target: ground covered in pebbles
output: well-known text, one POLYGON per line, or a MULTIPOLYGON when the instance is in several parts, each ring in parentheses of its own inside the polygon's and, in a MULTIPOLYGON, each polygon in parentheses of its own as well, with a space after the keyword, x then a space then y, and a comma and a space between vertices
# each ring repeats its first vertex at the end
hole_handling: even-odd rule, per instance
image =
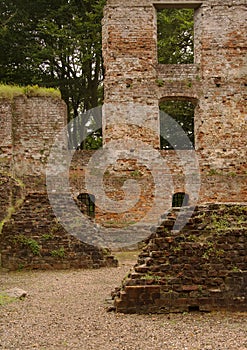
POLYGON ((106 312, 107 305, 105 299, 109 298, 111 290, 120 285, 122 279, 130 268, 133 261, 122 259, 118 268, 106 268, 98 270, 84 270, 60 271, 0 273, 0 290, 18 287, 28 291, 28 296, 24 299, 0 306, 0 350, 29 350, 33 349, 44 350, 95 350, 177 350, 197 350, 247 350, 247 313, 202 313, 151 315, 126 315, 106 312))

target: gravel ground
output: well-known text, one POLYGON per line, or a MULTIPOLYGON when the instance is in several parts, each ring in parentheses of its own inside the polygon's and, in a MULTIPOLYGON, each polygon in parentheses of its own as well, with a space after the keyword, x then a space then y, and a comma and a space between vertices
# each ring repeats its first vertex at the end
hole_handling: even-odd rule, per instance
POLYGON ((28 295, 25 299, 0 307, 0 349, 27 350, 31 349, 46 350, 78 350, 162 350, 193 350, 197 349, 204 350, 247 350, 247 313, 212 313, 202 314, 198 313, 161 315, 129 315, 110 313, 106 312, 107 305, 104 300, 109 297, 111 290, 120 285, 122 279, 128 271, 132 263, 131 261, 123 261, 118 268, 107 268, 96 270, 53 271, 35 272, 0 273, 0 290, 18 287, 27 291, 28 295))

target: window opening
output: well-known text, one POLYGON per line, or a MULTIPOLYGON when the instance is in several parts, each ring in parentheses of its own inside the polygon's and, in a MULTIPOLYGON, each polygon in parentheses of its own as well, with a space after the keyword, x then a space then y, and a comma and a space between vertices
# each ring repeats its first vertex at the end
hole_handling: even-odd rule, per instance
POLYGON ((157 43, 158 59, 158 63, 163 64, 190 64, 194 62, 194 9, 188 8, 164 8, 157 11, 157 43))
POLYGON ((193 149, 195 145, 194 136, 194 113, 195 105, 191 101, 185 100, 174 99, 169 99, 160 103, 160 149, 164 149, 168 150, 177 149, 179 150, 184 149, 193 149))
POLYGON ((68 125, 69 149, 86 150, 94 150, 99 149, 102 145, 102 106, 97 107, 92 109, 88 111, 83 112, 79 112, 77 117, 71 120, 71 121, 68 125))
POLYGON ((82 193, 78 195, 77 198, 82 204, 81 208, 80 208, 82 211, 83 212, 90 217, 93 218, 95 217, 95 196, 91 194, 86 193, 82 193))
POLYGON ((187 194, 183 192, 177 192, 179 193, 175 193, 172 198, 172 207, 178 207, 187 206, 189 202, 189 198, 188 194, 187 194))

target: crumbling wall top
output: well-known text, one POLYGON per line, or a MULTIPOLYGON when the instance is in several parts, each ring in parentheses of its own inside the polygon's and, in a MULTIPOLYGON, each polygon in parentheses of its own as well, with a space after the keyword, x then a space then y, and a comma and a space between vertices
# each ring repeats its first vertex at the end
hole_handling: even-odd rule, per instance
POLYGON ((202 5, 215 6, 229 6, 229 7, 242 5, 246 6, 246 0, 206 0, 202 1, 198 0, 124 0, 126 1, 118 0, 108 0, 107 3, 108 6, 123 7, 135 7, 154 6, 158 9, 166 8, 170 7, 181 8, 197 8, 202 5))
POLYGON ((199 7, 202 3, 202 1, 194 0, 179 0, 181 1, 175 0, 134 0, 136 1, 130 0, 125 0, 124 2, 120 0, 107 0, 107 5, 111 6, 132 7, 137 7, 142 6, 140 7, 147 6, 151 6, 153 5, 158 8, 170 7, 174 7, 179 8, 179 7, 184 8, 182 7, 191 8, 195 8, 199 7))

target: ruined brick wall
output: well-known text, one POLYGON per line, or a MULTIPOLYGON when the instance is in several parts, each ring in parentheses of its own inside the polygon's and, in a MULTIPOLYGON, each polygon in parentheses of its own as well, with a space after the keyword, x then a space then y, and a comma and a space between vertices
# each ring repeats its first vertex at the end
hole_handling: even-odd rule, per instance
POLYGON ((28 187, 33 191, 40 190, 44 191, 45 178, 45 171, 48 157, 57 133, 65 127, 66 123, 66 105, 60 98, 35 96, 31 97, 23 95, 8 99, 0 98, 1 127, 0 154, 0 172, 10 172, 16 178, 22 179, 26 187, 28 187))
POLYGON ((20 207, 16 209, 5 223, 2 231, 0 245, 2 267, 12 270, 25 269, 57 269, 80 268, 98 268, 108 266, 116 266, 117 262, 107 251, 82 242, 77 238, 65 231, 56 218, 48 199, 46 193, 38 193, 26 194, 20 207))
MULTIPOLYGON (((123 282, 123 287, 116 293, 115 304, 117 312, 134 313, 149 313, 156 312, 161 313, 172 312, 207 311, 228 309, 233 311, 247 311, 247 292, 246 251, 247 247, 246 222, 247 206, 212 204, 197 207, 187 225, 180 231, 175 231, 174 226, 177 216, 177 209, 173 210, 151 238, 146 246, 139 255, 138 262, 123 282)), ((185 210, 184 215, 188 215, 185 210)), ((180 222, 184 219, 180 217, 180 222)))
MULTIPOLYGON (((189 204, 222 203, 239 202, 239 211, 243 211, 245 218, 247 197, 246 180, 246 158, 247 134, 246 121, 246 3, 241 0, 234 1, 214 0, 195 1, 185 0, 140 0, 132 1, 108 0, 103 23, 103 52, 105 68, 105 103, 103 113, 104 144, 116 150, 115 154, 122 155, 117 148, 121 142, 123 148, 138 158, 138 166, 130 171, 137 171, 139 167, 148 163, 146 155, 140 155, 134 147, 148 150, 150 146, 160 154, 168 165, 162 174, 164 180, 171 174, 170 186, 165 186, 168 192, 185 192, 189 194, 189 204), (158 64, 156 11, 165 7, 194 8, 194 64, 166 65, 158 64), (160 132, 159 103, 168 99, 185 99, 192 102, 196 106, 194 115, 195 153, 199 164, 196 168, 190 161, 189 154, 184 151, 160 151, 159 138, 160 132), (199 198, 193 203, 193 190, 200 183, 199 198), (189 189, 186 187, 188 178, 192 185, 189 189)), ((147 246, 142 252, 134 272, 129 275, 115 301, 116 310, 122 312, 156 312, 224 309, 239 310, 246 310, 246 221, 242 226, 232 205, 226 207, 215 204, 198 207, 190 220, 181 232, 174 228, 174 219, 170 216, 165 224, 159 228, 147 246), (220 216, 229 211, 228 219, 221 223, 224 227, 219 228, 220 216), (209 222, 202 223, 201 217, 208 217, 209 222)), ((152 168, 152 172, 162 169, 161 160, 157 157, 152 168)), ((171 194, 166 199, 171 207, 171 194)), ((124 162, 124 158, 119 157, 118 162, 124 162)), ((117 166, 119 177, 122 170, 117 166)), ((184 215, 190 215, 187 208, 184 215)), ((154 180, 150 176, 150 183, 154 180)))
MULTIPOLYGON (((159 122, 159 102, 169 98, 185 98, 196 103, 194 124, 195 134, 195 148, 199 163, 199 171, 201 175, 201 189, 199 203, 212 201, 233 202, 246 202, 246 148, 247 144, 246 111, 246 63, 245 59, 246 49, 246 6, 243 1, 217 1, 213 0, 203 1, 125 1, 109 0, 105 9, 103 25, 103 49, 105 69, 105 101, 103 118, 104 142, 109 144, 117 139, 131 138, 141 141, 144 149, 147 143, 158 149, 160 129, 159 122), (194 46, 195 64, 167 65, 160 65, 157 60, 156 9, 169 6, 174 7, 194 7, 194 29, 195 33, 194 46)), ((174 153, 170 151, 164 155, 170 166, 171 174, 177 174, 177 166, 174 161, 174 153)), ((175 192, 180 188, 184 190, 185 186, 181 177, 174 176, 175 192)), ((183 171, 180 165, 179 174, 183 171)))
POLYGON ((0 168, 5 170, 9 169, 10 164, 12 159, 13 146, 12 141, 12 105, 9 100, 1 99, 0 108, 0 118, 1 122, 0 135, 1 144, 0 142, 0 168))
MULTIPOLYGON (((130 1, 108 0, 103 21, 103 51, 105 70, 105 103, 103 109, 103 133, 105 153, 110 146, 109 158, 117 157, 117 161, 106 168, 103 185, 106 196, 118 202, 126 200, 123 186, 127 180, 133 180, 140 183, 140 197, 136 205, 127 205, 127 209, 118 214, 97 205, 100 199, 96 190, 96 222, 110 229, 111 227, 124 228, 138 222, 148 213, 158 217, 171 207, 172 194, 176 192, 188 192, 190 199, 189 204, 193 205, 193 193, 186 186, 186 176, 193 180, 195 173, 201 175, 195 179, 195 186, 201 185, 196 203, 215 202, 246 202, 246 106, 245 102, 246 76, 244 57, 246 52, 245 39, 245 7, 242 0, 231 1, 209 0, 202 1, 142 0, 130 1), (195 63, 187 65, 160 65, 157 60, 156 11, 158 7, 179 5, 193 7, 195 11, 195 63), (159 151, 160 124, 159 117, 159 102, 168 98, 186 98, 195 103, 195 145, 199 168, 191 166, 188 154, 175 151, 159 151), (158 205, 152 211, 154 198, 160 195, 154 175, 155 171, 166 190, 158 205), (129 159, 123 151, 122 147, 128 151, 129 159), (166 162, 167 167, 162 166, 162 159, 166 162)), ((0 171, 11 171, 16 178, 21 178, 25 186, 25 195, 40 193, 40 202, 45 191, 44 173, 50 148, 54 141, 54 135, 64 125, 66 118, 65 104, 60 100, 22 96, 10 101, 2 100, 0 111, 2 126, 0 132, 0 171)), ((85 170, 92 156, 90 152, 77 152, 74 156, 70 170, 71 189, 74 197, 88 191, 84 178, 85 170)), ((97 164, 104 168, 107 158, 102 156, 97 164)), ((24 219, 19 231, 24 230, 26 223, 24 219)), ((92 177, 92 185, 97 185, 97 178, 92 177)), ((139 226, 131 233, 138 236, 139 226)), ((41 214, 40 224, 47 219, 41 214)))
POLYGON ((9 219, 11 215, 15 208, 16 208, 21 204, 23 193, 23 184, 10 176, 6 174, 0 173, 0 194, 1 192, 0 201, 0 232, 5 221, 9 219))
POLYGON ((29 98, 23 97, 19 97, 14 99, 12 114, 13 153, 13 170, 18 177, 29 174, 32 175, 44 175, 45 168, 50 151, 50 149, 54 142, 55 137, 58 131, 65 127, 67 117, 65 104, 61 99, 33 97, 29 98))
MULTIPOLYGON (((137 164, 134 160, 130 161, 120 159, 114 165, 107 168, 103 178, 104 186, 104 195, 111 198, 117 202, 125 198, 122 186, 128 180, 134 180, 140 186, 141 190, 140 197, 134 208, 130 207, 124 213, 120 214, 104 211, 104 207, 98 205, 98 196, 97 192, 94 193, 96 198, 95 217, 95 222, 106 227, 114 227, 123 228, 141 220, 152 206, 155 186, 155 183, 151 171, 146 167, 145 159, 142 164, 137 164)), ((223 168, 216 171, 205 170, 200 177, 200 188, 199 192, 198 203, 215 203, 220 202, 231 203, 245 203, 247 198, 246 177, 244 168, 237 173, 236 171, 229 172, 223 168)), ((179 192, 187 192, 185 185, 186 180, 183 167, 175 151, 166 151, 164 150, 160 152, 167 165, 167 175, 161 165, 159 158, 155 164, 155 169, 162 173, 162 177, 171 174, 171 182, 173 189, 167 189, 167 208, 164 204, 160 209, 160 215, 164 214, 171 206, 172 202, 172 194, 179 192)), ((75 199, 81 193, 87 193, 88 189, 85 183, 85 172, 92 156, 98 151, 76 151, 72 159, 70 170, 70 177, 71 191, 75 199)), ((96 178, 95 183, 93 187, 98 185, 99 178, 96 178)))
POLYGON ((246 63, 245 59, 246 51, 246 4, 241 1, 234 2, 230 1, 209 1, 204 3, 198 11, 195 21, 196 32, 200 38, 200 45, 198 49, 200 52, 196 57, 196 61, 200 67, 201 87, 201 92, 199 100, 199 109, 195 120, 196 126, 196 145, 202 159, 204 167, 208 165, 212 168, 238 172, 243 172, 246 167, 246 102, 246 63))
POLYGON ((159 147, 159 113, 157 107, 157 100, 152 86, 155 85, 156 73, 155 65, 156 61, 155 18, 155 12, 152 6, 143 6, 141 2, 130 4, 125 2, 121 5, 109 2, 106 8, 103 24, 103 44, 104 62, 106 70, 104 83, 105 89, 104 119, 103 120, 104 138, 105 142, 121 137, 127 134, 140 139, 140 134, 143 141, 151 144, 155 147, 159 147), (131 106, 134 102, 139 113, 135 112, 131 106))
POLYGON ((34 97, 20 96, 9 100, 1 99, 0 104, 1 127, 0 136, 0 188, 1 192, 0 201, 1 205, 0 212, 0 266, 11 270, 33 268, 37 269, 58 268, 92 268, 106 266, 116 266, 116 262, 109 252, 85 243, 69 233, 57 222, 48 198, 45 174, 49 155, 57 133, 66 126, 66 105, 61 99, 49 97, 34 97))

